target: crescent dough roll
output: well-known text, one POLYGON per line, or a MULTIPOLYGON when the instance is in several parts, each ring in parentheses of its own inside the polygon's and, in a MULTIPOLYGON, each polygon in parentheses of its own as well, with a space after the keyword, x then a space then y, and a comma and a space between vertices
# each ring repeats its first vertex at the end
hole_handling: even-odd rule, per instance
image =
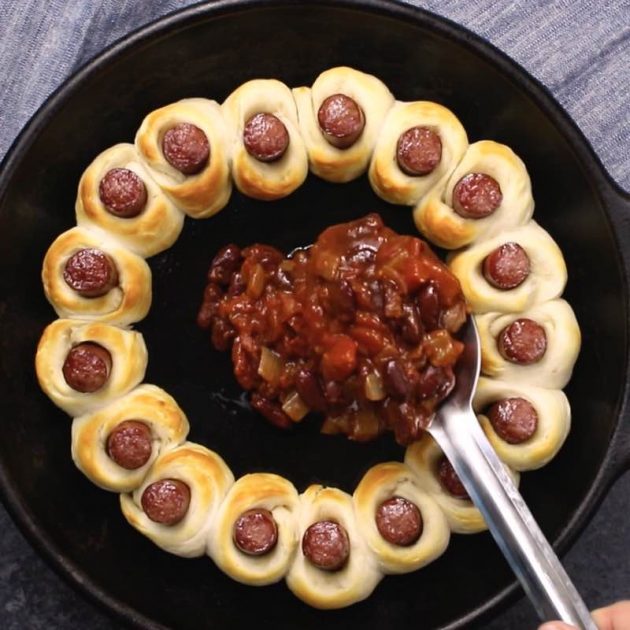
POLYGON ((404 573, 416 570, 432 562, 446 550, 450 539, 450 528, 442 510, 434 500, 420 488, 415 476, 407 466, 398 462, 388 462, 371 467, 364 476, 355 490, 353 497, 359 527, 370 548, 375 555, 378 563, 384 573, 404 573), (395 496, 402 497, 415 504, 422 516, 422 533, 416 542, 408 546, 400 546, 390 543, 382 537, 377 528, 375 515, 381 503, 395 496))
POLYGON ((207 218, 220 211, 227 203, 230 197, 232 188, 228 158, 230 141, 227 127, 222 115, 220 106, 215 101, 199 98, 189 98, 170 104, 152 112, 145 117, 136 135, 135 142, 141 156, 146 162, 154 178, 161 187, 175 202, 180 209, 192 218, 207 218), (187 176, 169 164, 164 157, 161 146, 164 135, 170 128, 181 123, 191 123, 204 132, 210 145, 210 154, 208 163, 199 173, 187 176))
POLYGON ((206 548, 208 532, 221 502, 234 481, 233 474, 220 456, 200 445, 190 442, 184 444, 164 453, 157 458, 142 484, 131 494, 120 494, 120 501, 122 512, 130 524, 164 550, 182 557, 194 557, 203 555, 206 548), (190 488, 190 505, 184 518, 175 525, 166 525, 152 521, 143 511, 141 501, 142 495, 147 486, 162 479, 174 479, 184 482, 190 488))
POLYGON ((522 471, 537 469, 547 464, 557 453, 563 444, 569 432, 571 423, 571 412, 568 400, 563 391, 540 388, 513 382, 508 382, 480 377, 473 403, 474 409, 480 414, 478 418, 490 442, 501 459, 515 470, 522 471), (518 397, 529 401, 537 412, 538 422, 536 430, 530 439, 519 444, 510 444, 497 435, 484 411, 494 403, 501 399, 518 397))
POLYGON ((268 473, 256 473, 246 475, 237 480, 229 491, 218 512, 208 539, 208 552, 217 565, 232 578, 249 585, 263 585, 277 582, 285 575, 293 559, 298 541, 297 526, 297 512, 299 505, 299 499, 297 491, 291 482, 280 476, 268 473), (238 518, 246 511, 254 508, 262 508, 271 512, 276 523, 278 536, 276 546, 269 552, 260 556, 249 555, 239 550, 233 541, 233 527, 238 518))
POLYGON ((325 71, 318 76, 311 88, 305 87, 294 88, 293 93, 297 105, 300 129, 306 145, 311 169, 313 173, 326 180, 339 183, 347 182, 359 176, 366 170, 386 113, 394 103, 394 97, 384 83, 373 76, 348 67, 337 67, 325 71), (326 140, 318 124, 317 114, 322 103, 327 97, 340 93, 352 98, 364 112, 365 126, 361 135, 353 145, 346 149, 340 149, 333 146, 326 140))
POLYGON ((143 336, 138 332, 123 329, 98 322, 90 323, 66 319, 60 319, 51 323, 44 331, 38 346, 36 356, 36 371, 40 386, 53 402, 71 416, 76 417, 98 408, 127 393, 140 383, 144 377, 148 358, 143 336), (62 370, 63 364, 70 349, 83 342, 92 342, 106 349, 111 355, 111 370, 107 382, 97 391, 90 393, 79 392, 69 386, 64 377, 62 370))
MULTIPOLYGON (((411 468, 418 478, 419 484, 438 504, 443 510, 452 532, 464 534, 470 534, 484 531, 487 527, 480 511, 469 500, 456 498, 446 491, 439 480, 437 470, 443 454, 441 449, 431 436, 427 433, 418 441, 412 444, 407 448, 405 456, 405 463, 411 468)), ((509 469, 507 470, 517 486, 520 478, 518 473, 509 469)))
POLYGON ((232 161, 232 175, 237 188, 246 195, 259 199, 272 200, 287 196, 303 183, 308 173, 308 160, 304 143, 300 134, 296 106, 290 89, 283 83, 274 79, 258 79, 247 82, 231 93, 221 107, 226 121, 230 128, 233 140, 232 161), (248 120, 253 116, 260 113, 274 114, 284 125, 289 135, 289 144, 283 156, 272 162, 262 162, 250 155, 247 151, 243 142, 243 130, 248 120))
POLYGON ((321 520, 331 520, 336 522, 346 530, 350 543, 350 552, 348 560, 344 567, 336 571, 324 571, 312 565, 302 552, 301 543, 286 577, 287 586, 295 595, 311 606, 322 609, 341 608, 362 600, 369 596, 382 577, 374 559, 360 531, 354 514, 352 497, 339 489, 317 485, 311 485, 300 497, 301 505, 298 528, 301 537, 309 526, 321 520))
POLYGON ((533 220, 525 225, 510 231, 504 232, 490 239, 481 241, 451 256, 448 263, 451 270, 459 279, 466 299, 474 312, 481 313, 490 311, 507 312, 521 312, 534 304, 559 297, 563 292, 567 279, 567 271, 562 252, 550 235, 533 220), (496 288, 486 280, 482 270, 483 261, 491 252, 507 243, 516 243, 524 249, 530 261, 530 274, 519 286, 509 290, 503 290, 496 288))
POLYGON ((579 352, 581 341, 580 330, 573 311, 569 304, 560 298, 536 305, 518 314, 487 313, 475 316, 478 327, 481 347, 482 374, 508 381, 515 381, 530 385, 554 389, 562 389, 570 379, 573 367, 579 352), (513 363, 505 359, 498 351, 497 337, 505 327, 520 318, 532 319, 544 328, 547 341, 546 351, 538 362, 527 365, 513 363))
POLYGON ((188 434, 189 426, 187 418, 174 399, 163 390, 153 385, 143 384, 98 411, 75 418, 72 425, 72 440, 71 453, 76 466, 95 484, 104 489, 119 492, 130 492, 139 486, 153 462, 160 454, 182 443, 188 434), (152 436, 152 450, 148 461, 141 467, 131 470, 122 467, 109 457, 107 450, 107 443, 110 433, 123 422, 129 420, 140 421, 150 428, 152 436))
POLYGON ((99 230, 111 235, 123 245, 143 257, 149 257, 170 247, 177 239, 183 227, 184 215, 177 209, 152 178, 133 145, 121 143, 107 149, 95 158, 84 172, 79 183, 75 208, 78 226, 99 230), (117 216, 109 212, 101 200, 99 193, 100 182, 109 171, 116 168, 124 168, 133 171, 143 181, 147 194, 147 202, 141 213, 134 217, 125 218, 117 216))
POLYGON ((76 227, 63 233, 52 243, 44 259, 42 271, 42 279, 46 296, 58 315, 63 318, 76 318, 86 320, 97 320, 123 326, 139 321, 144 318, 150 309, 152 293, 150 268, 142 258, 132 253, 102 233, 76 227), (118 276, 118 284, 103 296, 95 297, 84 297, 68 285, 64 279, 64 269, 67 262, 73 255, 83 249, 97 249, 108 255, 114 263, 118 276))
POLYGON ((483 238, 488 238, 515 227, 527 223, 533 214, 534 206, 529 175, 523 162, 508 146, 488 140, 484 140, 471 144, 444 187, 435 188, 419 201, 414 210, 414 220, 418 229, 436 245, 450 249, 455 249, 483 238), (502 195, 502 201, 496 210, 487 217, 478 219, 465 218, 457 214, 452 206, 453 189, 460 179, 470 173, 481 173, 491 176, 499 184, 502 195))
POLYGON ((368 172, 370 182, 376 194, 388 202, 405 205, 413 205, 432 188, 442 185, 462 158, 468 146, 467 134, 459 119, 448 109, 439 104, 427 101, 398 102, 389 110, 378 137, 368 172), (397 161, 397 147, 400 136, 407 130, 416 126, 425 127, 439 135, 442 146, 442 153, 440 162, 432 172, 422 176, 410 176, 401 170, 397 161))

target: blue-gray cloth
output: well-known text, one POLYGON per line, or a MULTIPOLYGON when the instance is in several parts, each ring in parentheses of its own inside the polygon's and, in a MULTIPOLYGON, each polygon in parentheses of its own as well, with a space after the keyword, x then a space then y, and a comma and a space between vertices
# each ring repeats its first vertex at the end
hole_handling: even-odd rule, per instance
MULTIPOLYGON (((411 2, 452 19, 491 41, 547 86, 580 127, 614 179, 626 190, 630 189, 630 0, 418 0, 411 2)), ((0 0, 0 158, 5 154, 16 135, 52 91, 76 69, 109 44, 133 30, 169 12, 195 2, 185 0, 0 0)), ((10 630, 90 628, 102 630, 118 626, 74 593, 47 568, 23 540, 2 508, 0 512, 0 627, 10 630)), ((630 555, 627 550, 630 531, 626 508, 630 492, 630 478, 627 474, 617 485, 575 548, 567 555, 566 564, 589 605, 596 606, 630 595, 630 555)), ((486 627, 496 630, 503 628, 535 628, 535 617, 524 601, 486 627)))

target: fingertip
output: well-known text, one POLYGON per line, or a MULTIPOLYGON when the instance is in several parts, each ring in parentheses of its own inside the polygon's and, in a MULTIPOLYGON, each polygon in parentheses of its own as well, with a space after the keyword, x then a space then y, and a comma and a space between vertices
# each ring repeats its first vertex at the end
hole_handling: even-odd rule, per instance
POLYGON ((576 630, 573 626, 560 622, 554 621, 552 622, 548 622, 540 626, 538 630, 576 630))

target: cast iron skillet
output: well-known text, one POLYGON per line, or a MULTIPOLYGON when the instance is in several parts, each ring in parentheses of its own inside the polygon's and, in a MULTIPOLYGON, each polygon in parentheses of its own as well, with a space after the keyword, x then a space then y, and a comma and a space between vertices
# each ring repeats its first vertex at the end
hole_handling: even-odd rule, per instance
MULTIPOLYGON (((26 535, 61 574, 100 603, 132 623, 148 627, 233 628, 260 622, 277 627, 421 627, 428 628, 461 627, 495 611, 517 592, 514 579, 488 534, 454 537, 446 555, 427 568, 403 577, 387 577, 367 601, 340 611, 324 613, 303 605, 282 584, 258 589, 236 584, 206 559, 183 560, 159 550, 124 522, 116 496, 97 489, 76 470, 69 456, 70 420, 39 391, 33 372, 33 354, 42 330, 55 316, 43 296, 39 276, 41 258, 54 237, 74 224, 73 203, 80 174, 97 153, 117 142, 131 140, 143 116, 159 106, 186 96, 207 96, 222 101, 237 85, 253 77, 277 77, 292 86, 310 84, 321 70, 345 63, 381 77, 400 100, 429 99, 444 103, 459 116, 472 139, 491 138, 512 146, 528 165, 537 204, 535 218, 554 235, 566 257, 570 276, 566 294, 580 322, 585 343, 568 391, 575 425, 560 455, 541 471, 524 475, 521 489, 547 536, 561 552, 577 537, 610 485, 630 462, 630 436, 626 415, 628 392, 628 258, 622 246, 630 247, 629 200, 611 181, 580 132, 541 86, 493 47, 453 24, 420 10, 378 0, 295 3, 222 1, 190 8, 146 27, 103 53, 67 82, 35 116, 6 157, 0 182, 0 394, 3 428, 0 444, 0 480, 5 504, 26 535)), ((193 322, 212 254, 226 242, 267 242, 286 250, 310 242, 324 226, 377 210, 395 229, 414 233, 409 210, 379 202, 364 178, 347 185, 330 185, 312 177, 289 199, 268 205, 234 194, 228 207, 214 219, 188 222, 175 247, 150 260, 154 276, 154 303, 149 317, 139 325, 151 352, 147 379, 172 393, 191 418, 192 439, 219 451, 237 475, 259 470, 275 471, 288 477, 302 490, 311 482, 330 483, 351 491, 370 464, 403 456, 390 438, 366 446, 320 435, 309 425, 291 435, 273 429, 244 406, 227 355, 215 353, 193 322)))

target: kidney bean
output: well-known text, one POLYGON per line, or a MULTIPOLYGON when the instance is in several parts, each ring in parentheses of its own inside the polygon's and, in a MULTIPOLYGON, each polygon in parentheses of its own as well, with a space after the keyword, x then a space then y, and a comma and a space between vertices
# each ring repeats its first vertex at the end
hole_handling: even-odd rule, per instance
POLYGON ((312 370, 302 368, 297 373, 295 377, 295 386, 299 395, 309 408, 315 411, 324 411, 326 407, 326 400, 318 380, 312 370))
POLYGON ((411 384, 408 379, 404 369, 399 360, 391 359, 385 365, 385 369, 383 375, 383 379, 387 390, 389 394, 397 398, 404 399, 411 393, 411 384))
POLYGON ((225 286, 229 285, 233 274, 238 270, 242 259, 240 248, 234 244, 228 244, 218 252, 212 261, 208 275, 208 280, 217 284, 225 286))
POLYGON ((251 406, 268 420, 273 425, 279 428, 286 429, 293 427, 293 423, 278 404, 272 402, 268 399, 256 393, 251 394, 250 402, 251 406))

